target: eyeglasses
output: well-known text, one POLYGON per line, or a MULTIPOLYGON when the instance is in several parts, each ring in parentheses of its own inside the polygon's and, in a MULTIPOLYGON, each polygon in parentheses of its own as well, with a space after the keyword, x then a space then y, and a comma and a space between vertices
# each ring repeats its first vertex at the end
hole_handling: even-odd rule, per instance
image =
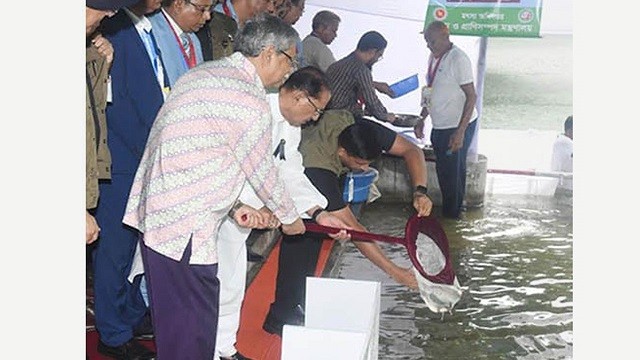
POLYGON ((204 5, 196 4, 191 2, 187 2, 190 4, 200 12, 203 14, 207 12, 210 12, 212 7, 211 5, 204 5))
POLYGON ((306 98, 310 104, 311 104, 315 111, 314 121, 320 118, 323 114, 325 110, 320 108, 313 102, 309 96, 306 96, 306 98))
POLYGON ((298 65, 298 64, 297 60, 287 53, 285 51, 279 50, 279 54, 280 53, 286 56, 290 62, 293 69, 297 69, 298 65))

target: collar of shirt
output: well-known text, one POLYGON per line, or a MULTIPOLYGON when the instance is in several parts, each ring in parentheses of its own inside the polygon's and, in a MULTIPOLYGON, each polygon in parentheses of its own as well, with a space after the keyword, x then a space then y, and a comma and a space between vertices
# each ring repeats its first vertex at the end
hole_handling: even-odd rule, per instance
POLYGON ((232 3, 231 0, 226 0, 222 2, 220 2, 214 7, 214 11, 227 15, 224 10, 223 6, 223 2, 226 2, 226 4, 231 14, 231 17, 237 22, 235 23, 239 23, 238 18, 238 16, 232 3))
POLYGON ((277 124, 282 123, 286 121, 283 115, 281 114, 279 100, 279 92, 274 92, 276 93, 267 93, 267 98, 269 102, 270 107, 274 125, 277 124))
POLYGON ((146 31, 147 33, 152 29, 152 25, 148 18, 145 16, 139 17, 135 14, 125 7, 124 9, 125 13, 129 16, 138 32, 139 33, 146 31))
POLYGON ((161 8, 161 10, 169 21, 170 26, 172 27, 177 37, 180 38, 180 35, 185 32, 180 28, 180 27, 174 20, 169 13, 166 12, 164 8, 161 8))
POLYGON ((352 51, 346 58, 346 60, 351 63, 360 64, 360 65, 368 68, 366 64, 358 58, 355 51, 352 51))

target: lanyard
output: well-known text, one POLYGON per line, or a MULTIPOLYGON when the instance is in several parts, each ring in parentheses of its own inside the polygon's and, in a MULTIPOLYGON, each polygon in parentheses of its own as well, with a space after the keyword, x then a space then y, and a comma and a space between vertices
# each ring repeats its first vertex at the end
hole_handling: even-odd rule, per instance
POLYGON ((237 23, 239 24, 241 22, 236 11, 235 13, 235 7, 234 9, 233 4, 232 2, 229 6, 230 0, 224 0, 221 4, 224 15, 225 15, 233 19, 237 23))
POLYGON ((229 17, 233 17, 229 8, 226 0, 222 3, 222 7, 225 15, 227 15, 229 17))
POLYGON ((434 58, 432 54, 429 59, 429 63, 427 75, 427 87, 431 88, 437 73, 437 70, 442 59, 447 55, 451 48, 451 46, 443 55, 438 58, 434 68, 433 63, 434 58))
POLYGON ((437 73, 437 70, 439 66, 441 60, 444 56, 444 55, 439 58, 438 58, 436 62, 435 67, 433 65, 433 56, 430 57, 429 62, 427 77, 427 85, 428 87, 432 87, 433 82, 437 73))
MULTIPOLYGON (((187 54, 183 46, 182 47, 182 42, 176 32, 171 23, 164 13, 163 11, 162 13, 170 27, 179 46, 185 61, 189 69, 193 68, 196 64, 196 59, 194 46, 192 41, 189 41, 189 54, 187 54)), ((189 35, 185 33, 186 37, 189 35)))

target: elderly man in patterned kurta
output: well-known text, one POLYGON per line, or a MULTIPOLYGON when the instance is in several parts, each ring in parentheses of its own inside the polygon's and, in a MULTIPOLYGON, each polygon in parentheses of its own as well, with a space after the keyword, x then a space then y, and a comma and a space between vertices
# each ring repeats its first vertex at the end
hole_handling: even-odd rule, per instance
MULTIPOLYGON (((291 71, 299 37, 294 29, 274 16, 260 16, 247 23, 235 39, 237 52, 218 61, 204 63, 186 73, 178 80, 160 111, 152 128, 129 198, 124 223, 137 229, 143 234, 141 249, 146 273, 156 340, 158 359, 212 359, 214 355, 219 293, 216 242, 221 221, 239 208, 236 201, 243 187, 250 185, 282 224, 282 231, 287 234, 304 233, 304 226, 290 197, 285 190, 271 155, 271 118, 265 87, 278 86, 291 71)), ((236 211, 235 221, 243 223, 236 211)))

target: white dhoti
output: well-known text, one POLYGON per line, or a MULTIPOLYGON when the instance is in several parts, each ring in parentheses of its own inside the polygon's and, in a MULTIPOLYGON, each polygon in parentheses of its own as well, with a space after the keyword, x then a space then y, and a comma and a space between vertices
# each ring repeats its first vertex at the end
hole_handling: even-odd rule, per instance
POLYGON ((237 333, 239 326, 241 308, 245 293, 247 270, 247 256, 246 241, 252 229, 238 227, 234 220, 227 218, 222 222, 219 232, 217 248, 218 252, 218 277, 220 281, 220 302, 215 355, 214 360, 221 356, 231 356, 237 351, 235 347, 237 333))

